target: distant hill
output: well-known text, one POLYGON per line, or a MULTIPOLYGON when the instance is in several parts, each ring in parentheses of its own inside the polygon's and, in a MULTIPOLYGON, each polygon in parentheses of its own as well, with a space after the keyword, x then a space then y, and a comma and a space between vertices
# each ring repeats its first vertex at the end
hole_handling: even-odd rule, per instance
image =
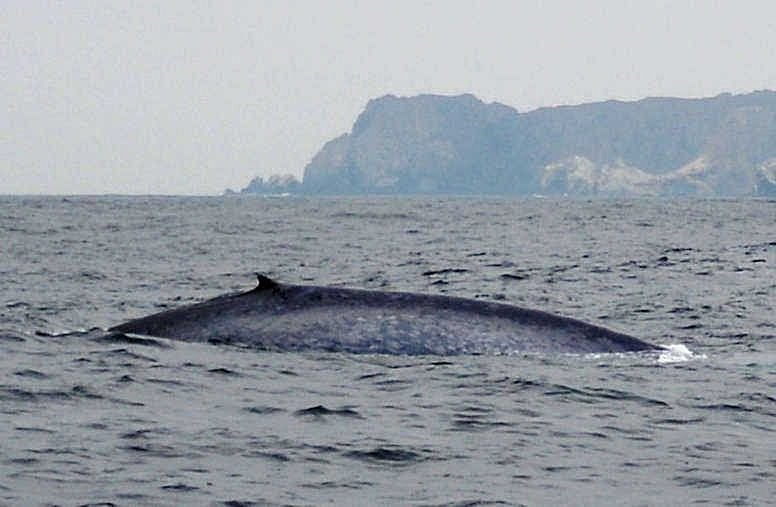
POLYGON ((327 142, 306 167, 299 192, 321 194, 562 194, 588 196, 688 195, 709 196, 774 195, 776 184, 776 91, 761 91, 743 95, 724 94, 706 99, 650 98, 634 102, 611 101, 573 106, 544 108, 524 113, 499 103, 484 103, 472 95, 448 96, 426 95, 404 98, 389 95, 369 102, 349 133, 327 142))

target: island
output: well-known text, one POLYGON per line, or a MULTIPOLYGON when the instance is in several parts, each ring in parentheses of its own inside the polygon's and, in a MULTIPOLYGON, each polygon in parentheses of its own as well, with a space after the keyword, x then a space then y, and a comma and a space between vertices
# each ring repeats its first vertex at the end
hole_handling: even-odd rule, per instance
POLYGON ((592 197, 665 196, 733 197, 740 196, 776 196, 776 91, 759 91, 740 95, 724 94, 702 99, 652 98, 629 102, 613 100, 580 105, 549 107, 523 112, 501 103, 486 103, 471 94, 447 96, 429 94, 410 97, 386 96, 369 101, 350 131, 326 143, 305 167, 302 182, 290 177, 255 178, 241 193, 250 194, 379 195, 409 194, 500 195, 556 195, 592 197))

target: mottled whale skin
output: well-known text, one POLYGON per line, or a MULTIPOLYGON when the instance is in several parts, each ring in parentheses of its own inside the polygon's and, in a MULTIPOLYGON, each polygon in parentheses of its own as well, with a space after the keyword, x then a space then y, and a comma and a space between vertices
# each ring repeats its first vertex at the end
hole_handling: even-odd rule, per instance
POLYGON ((259 274, 259 286, 246 292, 223 295, 206 301, 132 320, 114 327, 110 331, 190 341, 241 344, 272 351, 301 351, 305 350, 413 355, 443 355, 527 353, 598 353, 655 350, 660 348, 634 337, 574 319, 506 304, 438 295, 362 290, 345 288, 281 284, 259 274))

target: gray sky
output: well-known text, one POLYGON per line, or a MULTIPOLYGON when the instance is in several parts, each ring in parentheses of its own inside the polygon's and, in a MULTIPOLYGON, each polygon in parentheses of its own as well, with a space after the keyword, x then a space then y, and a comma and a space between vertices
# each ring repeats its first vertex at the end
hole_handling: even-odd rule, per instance
POLYGON ((655 96, 703 97, 725 92, 741 93, 759 89, 776 89, 776 3, 772 1, 552 1, 266 1, 139 1, 51 2, 0 0, 0 193, 121 193, 216 194, 228 187, 241 188, 254 176, 288 172, 301 177, 304 166, 326 141, 348 130, 369 99, 389 93, 400 95, 473 93, 485 101, 499 101, 523 111, 542 106, 655 96))

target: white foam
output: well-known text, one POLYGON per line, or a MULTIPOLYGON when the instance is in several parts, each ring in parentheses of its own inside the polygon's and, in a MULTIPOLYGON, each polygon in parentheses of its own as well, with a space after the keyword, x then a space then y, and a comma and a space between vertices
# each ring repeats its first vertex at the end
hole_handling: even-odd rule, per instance
POLYGON ((665 364, 685 362, 698 359, 707 359, 705 354, 698 355, 693 352, 684 345, 682 344, 668 344, 663 346, 666 350, 661 353, 658 359, 658 363, 665 364))

